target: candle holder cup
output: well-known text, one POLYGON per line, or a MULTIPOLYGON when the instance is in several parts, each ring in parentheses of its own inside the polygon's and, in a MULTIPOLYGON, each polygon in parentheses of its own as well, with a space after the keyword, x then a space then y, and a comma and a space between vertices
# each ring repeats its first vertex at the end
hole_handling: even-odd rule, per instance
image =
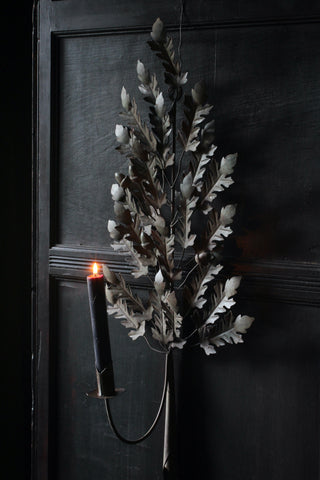
POLYGON ((125 391, 125 389, 121 388, 115 388, 114 383, 113 369, 112 365, 99 372, 96 368, 97 387, 94 391, 87 392, 87 396, 94 398, 106 400, 104 399, 110 399, 125 391))

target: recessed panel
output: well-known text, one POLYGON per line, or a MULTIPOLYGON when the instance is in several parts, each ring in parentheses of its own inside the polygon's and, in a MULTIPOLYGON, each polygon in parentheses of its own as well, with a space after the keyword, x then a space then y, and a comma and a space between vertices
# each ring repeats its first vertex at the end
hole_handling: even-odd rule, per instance
MULTIPOLYGON (((229 242, 230 252, 248 258, 303 261, 320 261, 319 226, 315 220, 319 215, 318 193, 320 189, 320 179, 318 163, 320 141, 317 133, 320 122, 320 88, 318 80, 320 76, 320 63, 314 61, 314 54, 320 47, 320 38, 318 25, 273 26, 216 30, 184 31, 182 37, 182 57, 184 69, 189 71, 188 91, 195 82, 205 78, 208 90, 208 101, 215 105, 217 156, 237 151, 239 156, 235 177, 236 183, 221 197, 225 203, 237 202, 238 213, 235 225, 238 240, 229 242)), ((106 220, 114 217, 110 191, 116 171, 127 172, 127 160, 115 151, 116 143, 114 133, 115 124, 122 121, 118 114, 121 109, 120 92, 123 84, 137 99, 143 116, 147 120, 147 112, 137 88, 136 61, 139 57, 162 78, 158 59, 152 56, 146 43, 148 34, 126 34, 128 35, 66 38, 60 39, 59 60, 60 64, 58 142, 56 199, 58 216, 56 241, 63 244, 105 246, 110 243, 106 230, 106 220)))
POLYGON ((179 415, 180 447, 183 477, 188 480, 195 478, 213 478, 217 480, 242 480, 246 478, 263 480, 280 478, 285 479, 318 478, 319 422, 319 390, 320 352, 318 339, 320 335, 318 309, 285 305, 268 302, 264 303, 251 302, 240 309, 256 316, 256 320, 244 338, 244 344, 220 346, 215 355, 208 357, 200 350, 182 351, 180 368, 179 415))
POLYGON ((107 6, 104 0, 96 0, 88 2, 87 0, 70 0, 58 2, 62 16, 58 20, 60 25, 67 25, 71 29, 81 21, 85 24, 92 22, 102 28, 110 25, 113 27, 126 25, 134 26, 139 25, 151 25, 158 16, 168 25, 178 24, 180 19, 181 7, 183 7, 183 23, 229 22, 267 21, 271 19, 277 21, 286 20, 291 18, 295 20, 303 15, 307 18, 311 18, 320 14, 320 8, 318 0, 306 0, 302 5, 299 1, 277 0, 271 0, 267 2, 263 0, 230 0, 226 2, 222 0, 211 2, 207 0, 189 1, 176 0, 167 3, 154 0, 147 1, 143 0, 127 1, 108 0, 107 6))
POLYGON ((108 219, 114 215, 110 192, 111 185, 115 182, 114 175, 116 171, 121 171, 126 163, 125 159, 115 151, 116 143, 114 132, 116 124, 120 122, 119 113, 121 109, 120 92, 124 83, 130 88, 133 83, 131 79, 135 74, 136 58, 140 56, 140 46, 144 39, 130 36, 116 36, 65 38, 59 41, 59 98, 57 163, 55 167, 57 171, 55 187, 57 212, 57 232, 53 233, 54 240, 60 243, 78 245, 105 246, 108 239, 106 225, 108 219))
POLYGON ((227 29, 184 34, 182 48, 185 67, 189 71, 190 85, 204 77, 208 88, 208 99, 214 106, 213 112, 216 128, 217 157, 238 151, 239 157, 234 177, 235 183, 221 198, 224 203, 237 203, 237 214, 235 224, 236 238, 227 242, 232 255, 248 258, 316 262, 320 260, 320 225, 316 220, 320 213, 318 198, 320 190, 320 171, 318 159, 320 154, 320 142, 318 133, 320 122, 320 62, 315 61, 315 54, 320 48, 320 37, 318 25, 293 25, 253 28, 227 29))

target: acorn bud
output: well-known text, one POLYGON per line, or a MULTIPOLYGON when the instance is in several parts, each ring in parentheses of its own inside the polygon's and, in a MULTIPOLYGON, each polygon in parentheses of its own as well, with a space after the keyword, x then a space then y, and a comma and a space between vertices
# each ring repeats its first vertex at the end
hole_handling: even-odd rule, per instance
POLYGON ((205 266, 210 262, 211 257, 210 252, 202 251, 195 255, 195 260, 197 264, 205 266))
POLYGON ((125 175, 121 173, 116 172, 115 174, 115 178, 119 185, 121 185, 122 180, 125 178, 125 175))
POLYGON ((123 126, 124 125, 117 124, 115 128, 115 133, 117 141, 121 144, 127 145, 128 144, 130 139, 128 131, 128 128, 123 126))
POLYGON ((114 204, 114 211, 117 218, 120 222, 127 225, 131 223, 131 216, 129 210, 124 207, 122 203, 116 201, 114 204))
POLYGON ((150 83, 150 77, 149 72, 145 67, 143 63, 139 60, 137 62, 137 72, 138 78, 143 84, 147 84, 150 83))
POLYGON ((113 220, 109 220, 107 226, 107 228, 109 232, 111 238, 117 241, 121 239, 122 238, 120 232, 116 229, 117 225, 115 221, 113 220))
POLYGON ((132 106, 130 101, 130 97, 128 93, 126 91, 125 87, 122 87, 121 94, 121 100, 123 108, 128 112, 131 108, 132 106))
POLYGON ((204 82, 202 81, 198 82, 197 82, 191 92, 193 101, 197 105, 204 105, 207 96, 206 95, 204 82))
POLYGON ((111 195, 113 200, 115 201, 119 201, 123 200, 124 196, 124 191, 122 187, 121 187, 116 183, 117 184, 112 184, 111 191, 111 195))
POLYGON ((159 19, 161 18, 157 18, 152 27, 151 37, 155 42, 162 43, 165 41, 166 37, 166 35, 163 22, 159 19))

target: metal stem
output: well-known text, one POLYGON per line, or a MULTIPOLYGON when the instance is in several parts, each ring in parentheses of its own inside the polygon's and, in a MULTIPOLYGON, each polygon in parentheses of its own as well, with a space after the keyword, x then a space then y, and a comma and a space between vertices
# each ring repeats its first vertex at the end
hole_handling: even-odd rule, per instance
POLYGON ((113 420, 112 415, 110 410, 109 399, 105 399, 105 404, 107 416, 111 429, 117 438, 121 441, 127 444, 137 444, 141 442, 150 436, 157 424, 161 415, 164 404, 164 401, 166 397, 167 386, 168 370, 168 354, 166 354, 165 363, 165 369, 163 387, 162 395, 158 411, 154 420, 152 424, 145 434, 140 437, 136 439, 128 439, 121 435, 117 429, 113 420))
POLYGON ((176 418, 175 392, 174 381, 174 373, 172 353, 170 352, 168 356, 168 374, 166 396, 165 421, 163 454, 163 476, 164 480, 178 480, 177 445, 176 418))
POLYGON ((176 168, 175 170, 176 164, 176 111, 177 101, 175 100, 173 104, 171 112, 172 134, 172 150, 174 154, 174 162, 172 166, 171 173, 171 199, 170 197, 171 203, 171 223, 170 221, 171 228, 171 232, 169 233, 173 234, 174 233, 174 229, 172 225, 175 213, 175 190, 174 186, 176 174, 176 168))

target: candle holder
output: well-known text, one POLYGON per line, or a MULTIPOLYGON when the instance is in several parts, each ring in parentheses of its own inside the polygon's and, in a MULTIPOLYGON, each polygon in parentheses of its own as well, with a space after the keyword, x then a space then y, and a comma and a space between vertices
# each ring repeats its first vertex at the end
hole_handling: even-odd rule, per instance
POLYGON ((135 439, 128 439, 119 432, 114 422, 110 407, 109 400, 124 392, 125 388, 114 388, 114 381, 112 365, 100 372, 96 368, 97 385, 97 389, 87 393, 88 397, 104 400, 107 417, 110 427, 115 436, 123 443, 134 445, 142 442, 148 438, 158 424, 165 404, 165 419, 164 434, 163 457, 163 475, 164 479, 179 480, 176 464, 176 441, 175 428, 176 424, 175 407, 173 362, 171 352, 165 356, 165 372, 163 382, 163 388, 158 411, 151 425, 148 429, 142 436, 135 439))
POLYGON ((96 368, 97 388, 89 392, 87 392, 87 396, 94 398, 106 400, 104 399, 110 399, 125 391, 125 389, 121 388, 114 388, 114 381, 113 370, 112 366, 105 368, 101 373, 96 368))

